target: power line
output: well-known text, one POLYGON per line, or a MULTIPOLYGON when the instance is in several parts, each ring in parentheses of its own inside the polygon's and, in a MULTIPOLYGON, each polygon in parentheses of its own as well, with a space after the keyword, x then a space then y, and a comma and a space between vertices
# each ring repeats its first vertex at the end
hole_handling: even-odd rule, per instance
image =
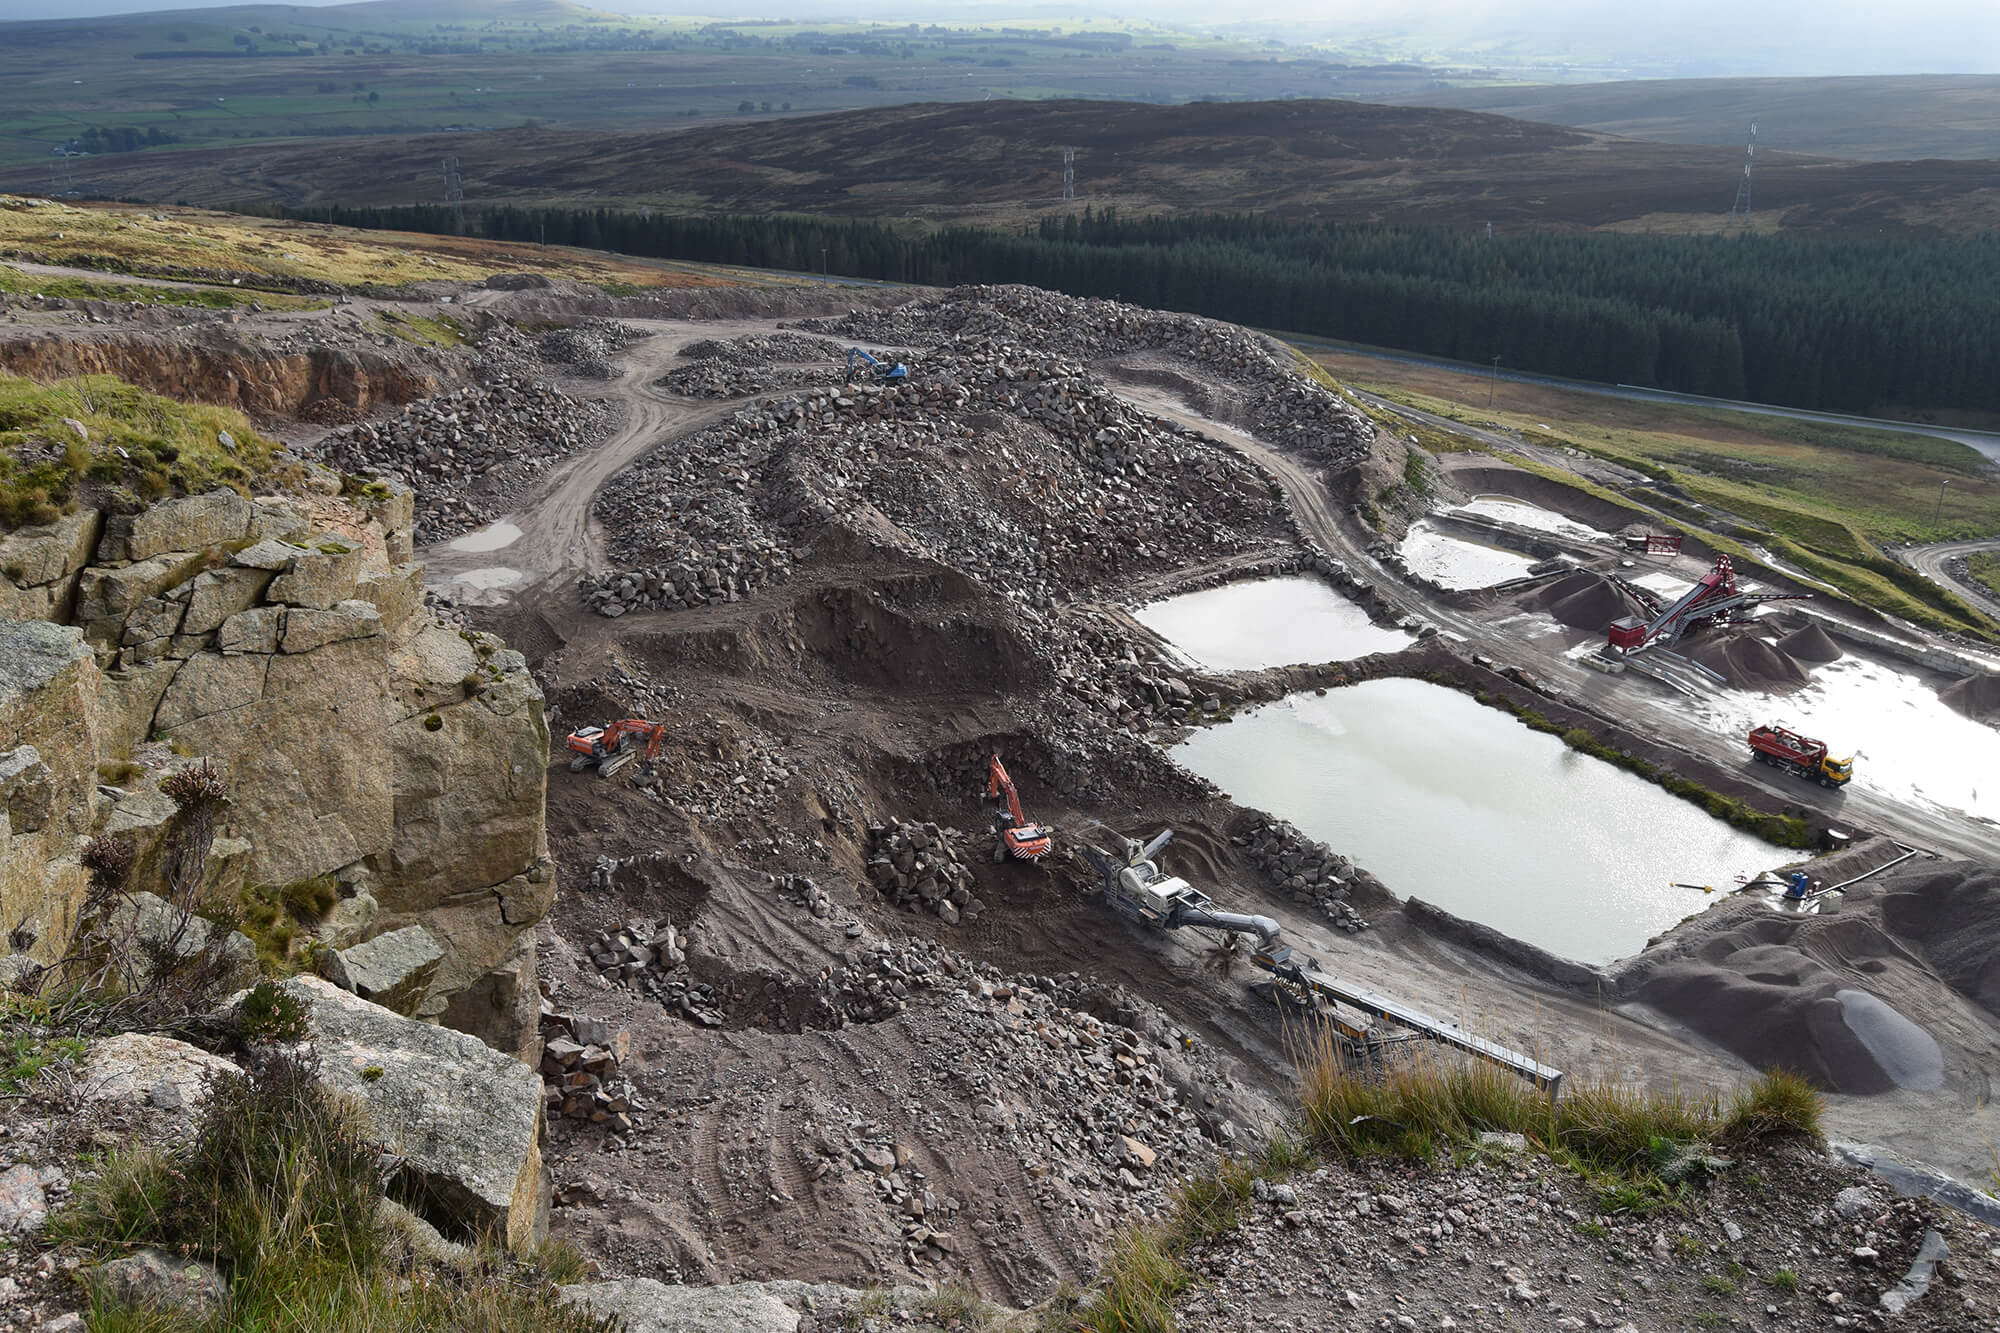
POLYGON ((444 205, 452 211, 452 231, 459 232, 466 230, 466 185, 458 174, 458 156, 454 155, 444 159, 444 205))
POLYGON ((1752 208, 1752 167, 1756 142, 1756 123, 1752 121, 1743 169, 1735 201, 1730 211, 1731 218, 1740 216, 1748 223, 1752 208))

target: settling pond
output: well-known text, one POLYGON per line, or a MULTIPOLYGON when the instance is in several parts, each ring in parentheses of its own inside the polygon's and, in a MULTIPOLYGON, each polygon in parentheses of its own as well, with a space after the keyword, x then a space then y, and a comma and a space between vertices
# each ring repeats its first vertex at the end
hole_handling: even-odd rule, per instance
POLYGON ((1741 833, 1631 774, 1570 750, 1555 736, 1538 733, 1452 689, 1409 679, 1383 679, 1314 695, 1297 695, 1196 733, 1172 752, 1181 765, 1219 784, 1239 802, 1285 819, 1353 859, 1401 896, 1417 897, 1578 962, 1604 963, 1636 953, 1650 939, 1717 900, 1697 889, 1669 887, 1674 882, 1713 885, 1718 894, 1734 890, 1737 879, 1786 862, 1793 854, 1741 833))
POLYGON ((1133 612, 1136 619, 1168 640, 1196 664, 1209 670, 1244 670, 1348 660, 1373 653, 1398 651, 1414 642, 1409 632, 1375 626, 1359 606, 1316 578, 1286 577, 1230 584, 1145 605, 1133 612))

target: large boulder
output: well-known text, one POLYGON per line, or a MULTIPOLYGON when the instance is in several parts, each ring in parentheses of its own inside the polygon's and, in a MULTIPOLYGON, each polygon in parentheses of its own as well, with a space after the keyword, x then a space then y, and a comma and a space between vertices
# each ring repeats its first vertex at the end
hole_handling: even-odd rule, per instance
POLYGON ((247 985, 258 972, 255 944, 245 935, 234 930, 221 937, 219 927, 208 919, 181 911, 152 892, 141 891, 119 899, 103 916, 97 930, 120 950, 125 960, 125 982, 136 992, 153 985, 165 971, 209 954, 216 970, 215 986, 226 991, 247 985))
POLYGON ((79 575, 94 553, 103 518, 97 510, 81 509, 46 526, 19 529, 0 537, 0 619, 66 619, 72 611, 79 575))
POLYGON ((192 582, 189 602, 181 627, 184 634, 206 634, 219 628, 225 620, 258 604, 272 577, 270 571, 232 566, 199 573, 192 582))
POLYGON ((0 919, 19 947, 39 962, 51 962, 63 953, 88 886, 88 877, 79 860, 79 838, 90 830, 95 811, 96 764, 99 756, 99 673, 81 631, 75 628, 33 620, 0 622, 0 756, 0 771, 7 773, 4 805, 0 803, 0 919))
POLYGON ((286 571, 276 576, 264 594, 270 602, 314 609, 328 609, 354 596, 365 558, 361 545, 330 538, 320 538, 295 555, 286 571))
POLYGON ((294 977, 281 985, 306 1004, 323 1082, 366 1106, 372 1134, 401 1160, 389 1191, 448 1236, 466 1240, 490 1232, 516 1250, 537 1242, 545 1232, 547 1200, 540 1146, 543 1093, 537 1072, 469 1035, 402 1017, 317 977, 294 977))
POLYGON ((191 1323, 202 1322, 221 1311, 228 1294, 228 1286, 214 1266, 194 1259, 177 1257, 156 1249, 145 1249, 100 1265, 91 1272, 91 1286, 110 1304, 179 1315, 191 1323))
POLYGON ((213 756, 230 793, 232 823, 253 833, 256 845, 250 875, 259 882, 281 884, 328 874, 392 843, 391 762, 384 638, 373 636, 336 642, 304 654, 200 653, 188 660, 161 703, 155 725, 155 738, 172 741, 183 751, 213 756))
POLYGON ((410 925, 329 954, 326 969, 329 981, 378 1005, 404 1015, 410 1015, 424 997, 445 953, 431 934, 420 925, 410 925))
POLYGON ((232 1062, 181 1041, 155 1034, 123 1033, 91 1045, 77 1084, 78 1095, 87 1103, 151 1108, 173 1128, 168 1141, 189 1142, 197 1130, 202 1112, 217 1082, 241 1076, 241 1071, 232 1062))
POLYGON ((142 561, 165 552, 184 552, 241 540, 250 535, 254 510, 251 502, 232 490, 220 489, 209 493, 156 503, 133 515, 112 517, 106 524, 96 557, 101 561, 142 561))

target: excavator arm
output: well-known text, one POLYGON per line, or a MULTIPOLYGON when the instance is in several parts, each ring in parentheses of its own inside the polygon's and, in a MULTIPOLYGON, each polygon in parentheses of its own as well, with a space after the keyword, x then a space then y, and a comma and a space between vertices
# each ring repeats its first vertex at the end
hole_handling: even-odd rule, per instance
POLYGON ((1048 854, 1051 849, 1052 828, 1037 825, 1028 820, 1021 806, 1017 791, 996 752, 989 757, 987 796, 989 800, 1004 797, 1006 806, 995 854, 996 861, 1004 859, 1008 855, 1024 860, 1036 860, 1048 854))
POLYGON ((1020 804, 1017 791, 998 755, 994 754, 989 757, 989 777, 987 795, 988 800, 1004 797, 1013 823, 1017 827, 1027 822, 1020 804))

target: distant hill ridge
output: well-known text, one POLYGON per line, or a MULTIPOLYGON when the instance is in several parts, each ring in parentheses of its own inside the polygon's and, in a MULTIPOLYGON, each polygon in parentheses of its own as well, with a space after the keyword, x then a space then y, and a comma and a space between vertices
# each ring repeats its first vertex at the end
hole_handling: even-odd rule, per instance
MULTIPOLYGON (((1423 225, 1711 230, 1724 226, 1742 162, 1741 149, 1651 143, 1481 113, 1324 100, 1160 105, 1107 101, 1053 100, 937 103, 625 133, 516 129, 474 133, 360 137, 103 157, 77 166, 78 187, 99 196, 193 203, 382 206, 435 200, 440 156, 458 156, 469 203, 581 203, 704 211, 793 212, 1016 224, 1060 206, 1061 147, 1075 147, 1078 203, 1128 212, 1215 211, 1423 225)), ((1854 163, 1767 152, 1758 156, 1758 210, 1783 226, 1987 228, 1995 224, 1992 165, 1980 163, 1854 163)), ((35 189, 45 172, 0 173, 0 188, 35 189)))

